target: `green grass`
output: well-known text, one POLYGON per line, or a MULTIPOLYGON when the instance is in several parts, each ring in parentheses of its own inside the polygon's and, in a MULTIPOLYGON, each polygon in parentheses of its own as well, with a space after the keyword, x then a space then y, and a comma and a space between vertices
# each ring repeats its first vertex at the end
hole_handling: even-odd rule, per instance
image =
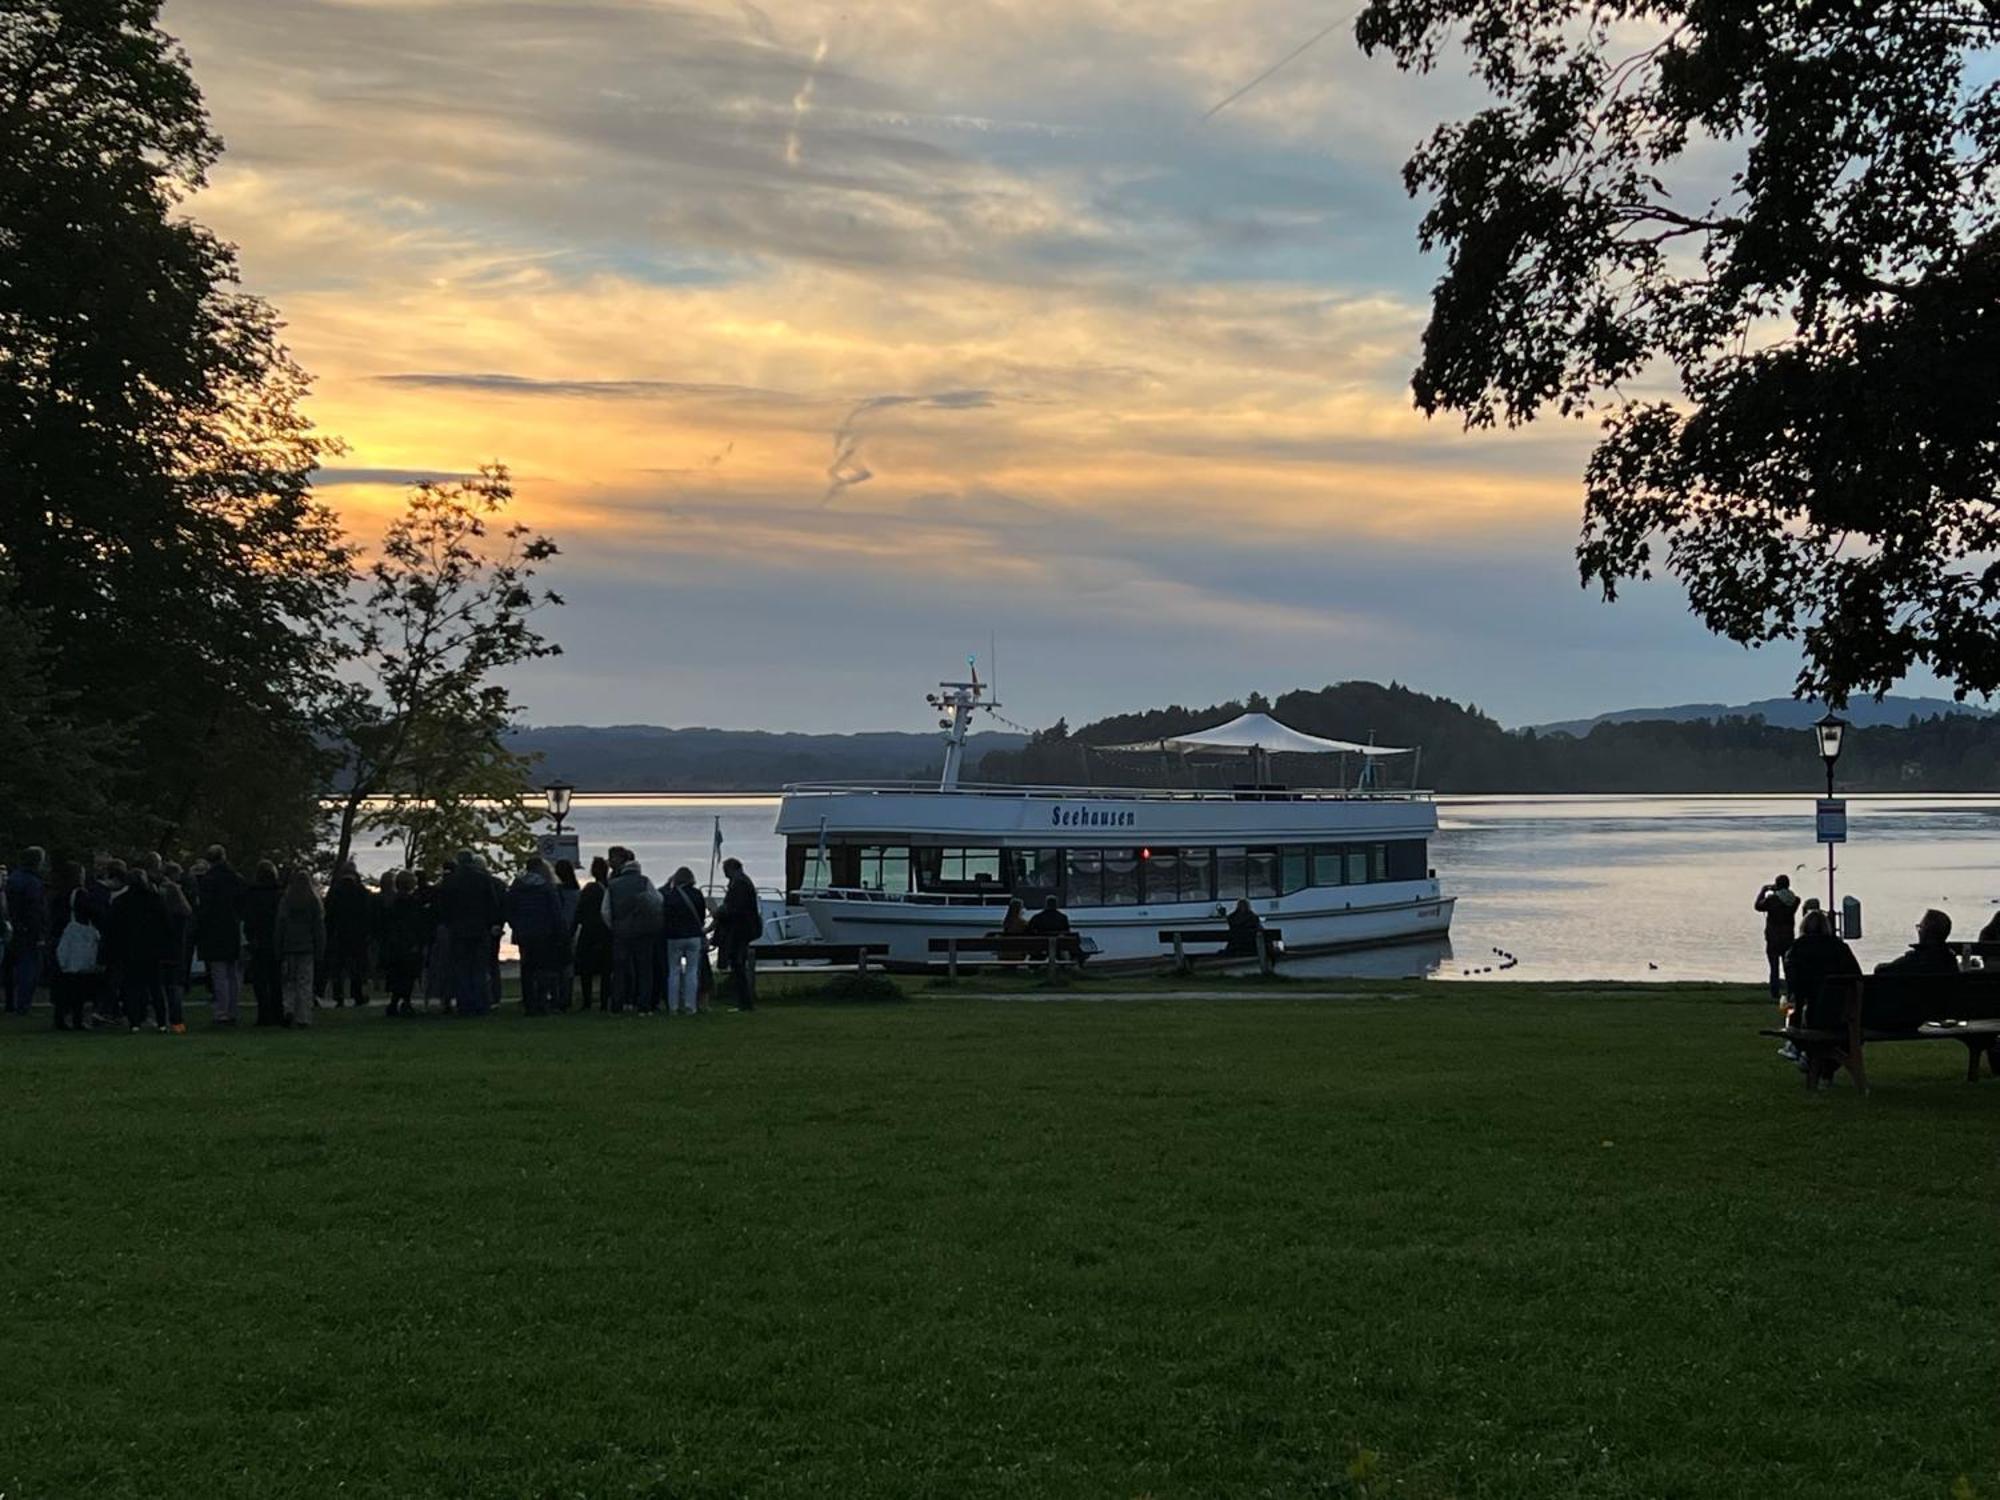
POLYGON ((1223 1001, 1008 1004, 910 992, 901 1004, 769 1004, 751 1017, 386 1022, 379 1013, 325 1015, 312 1032, 63 1037, 13 1021, 0 1034, 6 1151, 0 1182, 0 1489, 8 1498, 141 1496, 1858 1496, 2000 1495, 1998 1082, 1967 1088, 1957 1047, 1879 1047, 1874 1096, 1807 1095, 1755 1031, 1768 1012, 1746 992, 1387 986, 1363 999, 1316 999, 1303 983, 1223 1001))

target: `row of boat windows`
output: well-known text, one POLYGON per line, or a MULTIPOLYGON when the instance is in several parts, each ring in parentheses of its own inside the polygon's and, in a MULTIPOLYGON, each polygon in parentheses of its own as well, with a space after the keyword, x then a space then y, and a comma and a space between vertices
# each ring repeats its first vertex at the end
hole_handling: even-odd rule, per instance
POLYGON ((1420 839, 1334 844, 1184 848, 1132 847, 1022 849, 848 846, 825 850, 799 844, 791 847, 791 889, 856 888, 895 894, 1010 894, 1037 901, 1053 893, 1067 906, 1139 905, 1153 903, 1271 898, 1314 887, 1335 887, 1426 878, 1426 843, 1420 839))

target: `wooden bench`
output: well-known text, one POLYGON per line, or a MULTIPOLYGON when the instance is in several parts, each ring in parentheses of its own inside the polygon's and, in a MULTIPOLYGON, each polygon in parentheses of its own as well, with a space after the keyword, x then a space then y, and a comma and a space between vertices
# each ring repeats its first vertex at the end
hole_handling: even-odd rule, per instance
POLYGON ((753 960, 760 966, 768 962, 787 963, 812 960, 833 967, 850 967, 863 975, 869 971, 871 961, 885 962, 891 947, 886 943, 857 944, 786 942, 770 944, 752 944, 750 950, 753 960))
POLYGON ((1035 934, 1012 935, 989 933, 977 936, 934 937, 928 940, 929 953, 945 955, 948 979, 957 980, 963 955, 991 955, 975 958, 975 967, 1018 966, 1026 961, 1044 964, 1049 979, 1054 980, 1061 968, 1081 966, 1086 956, 1082 936, 1073 932, 1052 935, 1035 934))
POLYGON ((1806 1084, 1809 1089, 1846 1066, 1857 1088, 1866 1093, 1865 1049, 1868 1044, 1909 1041, 1956 1041, 1967 1047, 1967 1082, 1977 1082, 1982 1056, 1993 1074, 2000 1071, 2000 971, 1990 970, 1947 975, 1883 974, 1827 980, 1820 995, 1801 1008, 1790 1025, 1762 1032, 1789 1041, 1806 1056, 1806 1084))
MULTIPOLYGON (((1227 954, 1226 949, 1236 936, 1225 926, 1206 926, 1197 928, 1162 929, 1158 931, 1158 942, 1172 944, 1174 973, 1192 973, 1194 956, 1250 957, 1244 954, 1227 954), (1187 951, 1190 944, 1212 945, 1212 950, 1196 956, 1187 951)), ((1269 975, 1275 971, 1276 956, 1282 945, 1282 929, 1264 926, 1257 930, 1256 956, 1262 974, 1269 975)))

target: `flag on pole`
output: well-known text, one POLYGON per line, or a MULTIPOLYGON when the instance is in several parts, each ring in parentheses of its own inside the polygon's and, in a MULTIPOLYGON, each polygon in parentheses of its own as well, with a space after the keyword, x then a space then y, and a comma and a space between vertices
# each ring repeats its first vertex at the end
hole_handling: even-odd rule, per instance
POLYGON ((724 845, 724 839, 720 824, 719 814, 714 821, 712 856, 719 857, 724 845))

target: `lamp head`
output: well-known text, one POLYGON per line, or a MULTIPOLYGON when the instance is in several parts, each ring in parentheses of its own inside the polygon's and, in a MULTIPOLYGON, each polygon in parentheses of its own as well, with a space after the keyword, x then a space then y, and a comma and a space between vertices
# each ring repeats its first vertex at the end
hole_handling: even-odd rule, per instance
POLYGON ((575 787, 567 782, 558 780, 548 784, 543 788, 550 816, 559 823, 568 816, 575 787))
POLYGON ((1848 722, 1830 710, 1813 725, 1821 758, 1830 766, 1836 761, 1841 753, 1844 733, 1849 726, 1848 722))

